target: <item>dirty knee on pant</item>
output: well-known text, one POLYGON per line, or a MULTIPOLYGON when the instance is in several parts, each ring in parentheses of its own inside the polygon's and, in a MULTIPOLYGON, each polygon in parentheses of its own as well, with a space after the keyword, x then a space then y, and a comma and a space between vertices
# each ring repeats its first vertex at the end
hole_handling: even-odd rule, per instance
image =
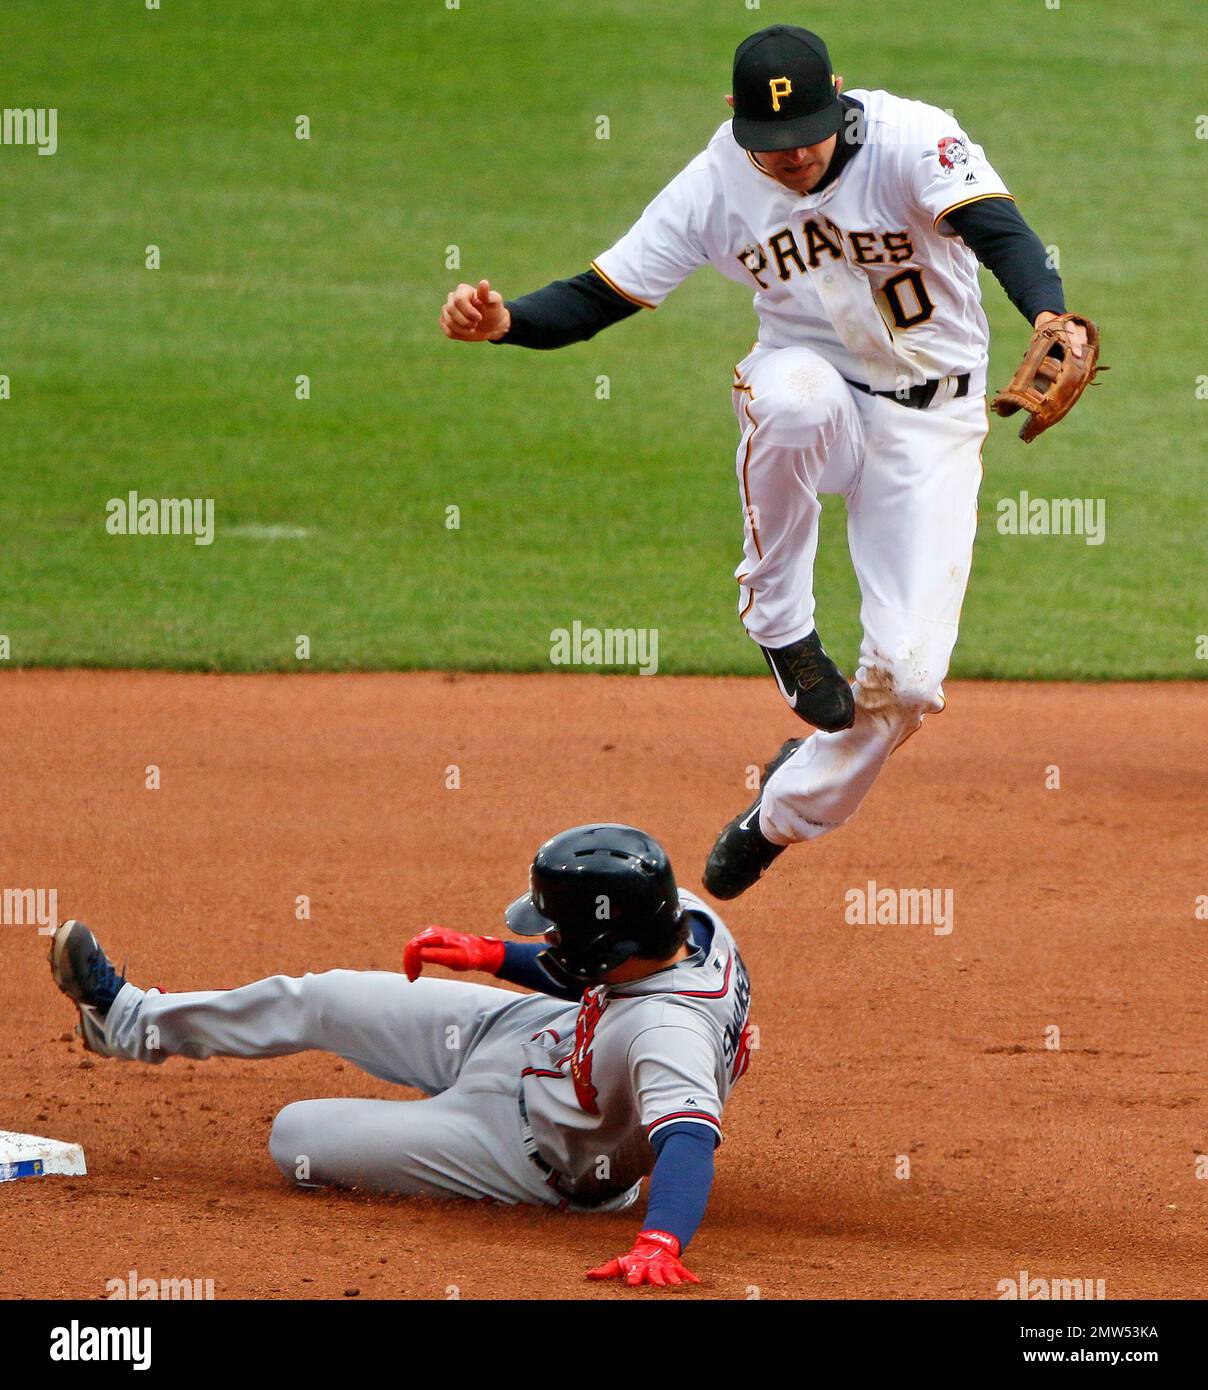
POLYGON ((878 659, 875 666, 861 665, 854 684, 854 693, 857 709, 886 720, 917 724, 924 714, 938 712, 944 708, 942 682, 946 674, 946 666, 914 658, 892 661, 878 659))
POLYGON ((816 491, 846 492, 853 478, 851 466, 863 447, 863 423, 849 386, 833 366, 808 349, 788 348, 784 349, 759 349, 737 368, 747 373, 735 391, 734 406, 745 435, 738 462, 750 461, 747 448, 776 451, 772 460, 781 470, 792 474, 803 463, 803 476, 816 491))
POLYGON ((852 414, 847 386, 832 368, 806 361, 779 375, 773 386, 753 402, 753 412, 768 443, 784 448, 806 451, 824 462, 826 453, 842 429, 849 425, 852 414))
POLYGON ((850 389, 835 368, 809 349, 758 349, 739 366, 740 384, 735 390, 734 405, 742 430, 736 461, 744 529, 743 557, 734 574, 740 586, 739 614, 750 636, 762 645, 783 646, 804 636, 814 627, 813 566, 817 543, 821 493, 848 493, 857 479, 863 436, 862 423, 850 389))
POLYGON ((817 733, 806 740, 795 754, 766 783, 760 814, 760 828, 767 838, 780 844, 813 839, 845 823, 855 813, 894 750, 921 727, 925 715, 945 708, 941 684, 947 665, 916 660, 879 661, 873 667, 862 664, 853 688, 857 712, 853 726, 835 733, 817 733))

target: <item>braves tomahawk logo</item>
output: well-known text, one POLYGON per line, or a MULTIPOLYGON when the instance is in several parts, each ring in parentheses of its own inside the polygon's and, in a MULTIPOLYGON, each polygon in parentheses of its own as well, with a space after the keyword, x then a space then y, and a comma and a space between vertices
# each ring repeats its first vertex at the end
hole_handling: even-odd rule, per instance
POLYGON ((574 1046, 570 1059, 570 1071, 576 1097, 581 1109, 587 1114, 598 1115, 597 1090, 592 1081, 593 1056, 591 1051, 597 1026, 608 1003, 600 986, 585 993, 576 1021, 574 1046))

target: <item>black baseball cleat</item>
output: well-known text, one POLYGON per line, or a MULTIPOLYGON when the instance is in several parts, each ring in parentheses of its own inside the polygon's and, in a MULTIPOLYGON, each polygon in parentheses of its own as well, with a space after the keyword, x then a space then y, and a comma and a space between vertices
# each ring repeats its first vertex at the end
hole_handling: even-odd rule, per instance
POLYGON ((826 654, 816 630, 798 641, 781 648, 760 647, 785 701, 802 720, 823 731, 834 732, 851 727, 855 714, 855 704, 851 686, 837 666, 826 654))
POLYGON ((774 759, 767 764, 760 782, 759 794, 753 803, 721 831, 709 855, 703 877, 704 886, 712 896, 724 900, 734 899, 756 882, 785 848, 766 839, 760 830, 758 820, 764 788, 768 779, 800 746, 805 739, 787 740, 774 759))
POLYGON ((60 990, 77 1005, 80 1016, 80 1032, 86 1047, 99 1052, 98 1039, 103 1043, 102 1028, 105 1015, 126 981, 114 968, 91 930, 81 921, 69 919, 58 927, 52 940, 49 956, 53 979, 60 990))

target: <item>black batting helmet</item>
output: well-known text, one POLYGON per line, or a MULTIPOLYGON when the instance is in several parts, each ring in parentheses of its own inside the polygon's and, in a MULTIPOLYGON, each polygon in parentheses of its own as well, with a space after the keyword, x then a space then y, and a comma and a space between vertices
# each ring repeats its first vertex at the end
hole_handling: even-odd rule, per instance
POLYGON ((639 829, 622 824, 594 823, 567 830, 546 841, 538 850, 530 871, 530 891, 512 903, 504 912, 508 928, 521 936, 545 936, 549 948, 538 957, 548 973, 562 986, 595 984, 608 972, 635 956, 664 960, 674 954, 686 937, 686 925, 669 859, 658 841, 639 829))

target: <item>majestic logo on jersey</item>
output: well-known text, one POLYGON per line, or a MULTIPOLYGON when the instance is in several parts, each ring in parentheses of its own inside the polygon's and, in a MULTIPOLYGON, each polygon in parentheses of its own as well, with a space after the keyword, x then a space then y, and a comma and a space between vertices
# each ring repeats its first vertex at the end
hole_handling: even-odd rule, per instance
POLYGON ((769 85, 771 93, 772 109, 775 113, 781 110, 781 98, 786 97, 792 94, 792 87, 791 80, 787 77, 777 77, 769 79, 769 85))
POLYGON ((592 1049, 596 1029, 607 1004, 603 989, 596 988, 585 993, 576 1021, 574 1047, 570 1059, 570 1071, 576 1097, 581 1109, 587 1114, 598 1115, 597 1090, 592 1081, 593 1058, 592 1049))
POLYGON ((937 145, 940 165, 948 172, 952 172, 958 165, 967 165, 969 158, 969 153, 966 141, 962 138, 949 136, 940 138, 937 145))

